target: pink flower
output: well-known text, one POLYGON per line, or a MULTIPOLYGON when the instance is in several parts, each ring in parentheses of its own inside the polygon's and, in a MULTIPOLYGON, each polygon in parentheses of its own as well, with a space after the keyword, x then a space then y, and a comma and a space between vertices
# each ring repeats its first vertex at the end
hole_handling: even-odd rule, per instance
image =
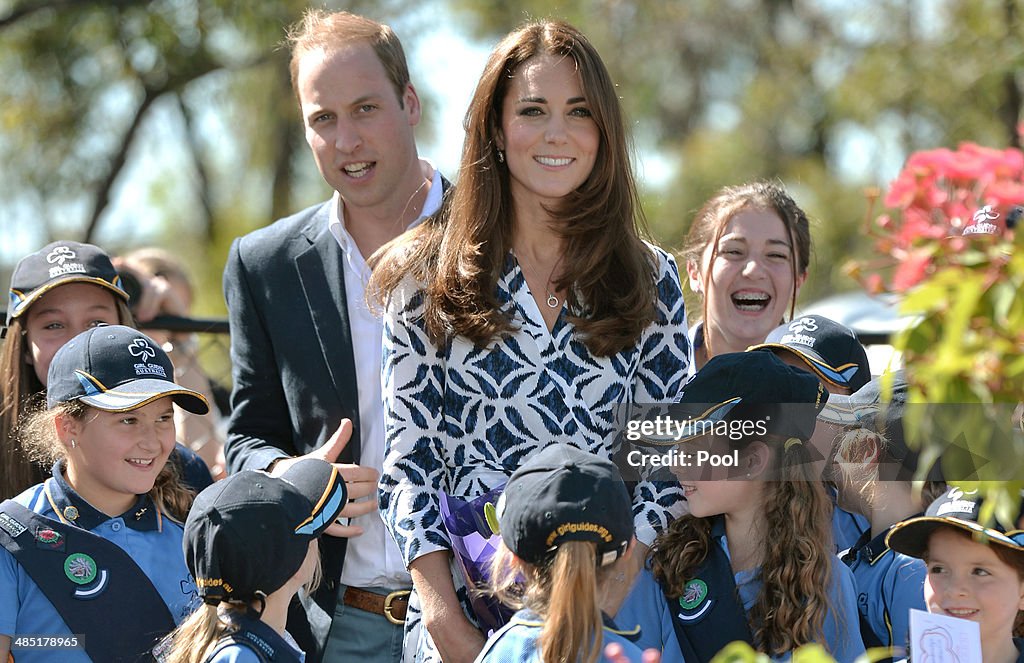
POLYGON ((907 256, 897 267, 893 277, 892 286, 893 290, 903 292, 908 290, 922 281, 927 273, 931 262, 931 254, 926 252, 915 252, 907 256))

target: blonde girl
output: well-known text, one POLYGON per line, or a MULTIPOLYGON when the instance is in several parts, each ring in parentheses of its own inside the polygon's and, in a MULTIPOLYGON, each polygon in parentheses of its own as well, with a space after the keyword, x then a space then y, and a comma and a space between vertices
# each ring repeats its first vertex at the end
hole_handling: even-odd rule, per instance
POLYGON ((302 661, 304 654, 285 629, 288 607, 297 593, 305 587, 308 595, 319 581, 320 558, 317 539, 334 522, 347 500, 346 486, 336 467, 321 459, 305 458, 290 466, 279 477, 252 470, 241 471, 199 493, 185 525, 186 562, 195 579, 204 605, 167 638, 164 663, 246 663, 302 661))
POLYGON ((599 609, 603 592, 614 579, 632 548, 633 534, 631 500, 614 463, 570 446, 554 444, 544 448, 514 472, 496 508, 503 544, 493 559, 492 580, 494 594, 505 603, 521 608, 507 625, 493 635, 477 659, 479 663, 491 661, 535 661, 539 663, 596 663, 605 644, 618 643, 627 659, 639 663, 642 654, 632 641, 638 633, 622 631, 599 609))

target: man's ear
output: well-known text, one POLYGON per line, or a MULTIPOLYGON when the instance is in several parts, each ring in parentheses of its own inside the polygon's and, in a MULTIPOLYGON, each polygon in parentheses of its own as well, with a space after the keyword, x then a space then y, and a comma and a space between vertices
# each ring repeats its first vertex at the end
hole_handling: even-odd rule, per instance
POLYGON ((402 97, 402 100, 409 117, 409 122, 410 126, 417 126, 421 118, 421 105, 416 91, 413 85, 408 83, 402 97))

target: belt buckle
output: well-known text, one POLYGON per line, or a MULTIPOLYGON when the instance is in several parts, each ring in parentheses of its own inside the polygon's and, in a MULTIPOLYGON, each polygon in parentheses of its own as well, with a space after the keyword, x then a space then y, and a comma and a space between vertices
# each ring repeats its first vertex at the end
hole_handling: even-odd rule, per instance
POLYGON ((384 598, 384 604, 383 613, 390 623, 397 625, 403 625, 405 622, 396 618, 392 614, 392 602, 395 600, 408 597, 412 592, 409 590, 400 590, 396 591, 393 591, 384 598))

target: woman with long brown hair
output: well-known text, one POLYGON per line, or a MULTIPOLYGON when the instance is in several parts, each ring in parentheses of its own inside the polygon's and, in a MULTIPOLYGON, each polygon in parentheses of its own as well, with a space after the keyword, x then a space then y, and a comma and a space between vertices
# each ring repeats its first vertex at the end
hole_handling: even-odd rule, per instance
MULTIPOLYGON (((573 26, 553 21, 527 24, 504 38, 492 52, 469 108, 459 181, 440 214, 399 239, 374 268, 375 287, 385 309, 383 388, 388 446, 381 483, 381 511, 415 580, 406 655, 460 662, 476 656, 484 637, 458 606, 467 599, 461 580, 452 578, 448 540, 439 515, 438 491, 469 499, 504 484, 525 457, 559 437, 607 458, 617 450, 618 415, 633 403, 674 401, 685 375, 689 348, 678 272, 672 257, 641 239, 641 213, 629 158, 627 134, 615 86, 593 45, 573 26), (421 619, 430 637, 417 635, 421 619)), ((678 491, 644 484, 635 494, 638 539, 649 544, 676 502, 678 491)))

